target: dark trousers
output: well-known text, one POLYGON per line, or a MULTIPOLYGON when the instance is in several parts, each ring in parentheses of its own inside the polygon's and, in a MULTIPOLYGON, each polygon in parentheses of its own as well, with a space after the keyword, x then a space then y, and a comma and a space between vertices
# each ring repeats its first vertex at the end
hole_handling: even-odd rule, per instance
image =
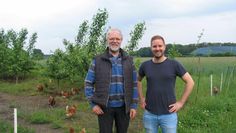
POLYGON ((99 130, 100 133, 112 133, 113 123, 113 121, 115 121, 116 131, 116 133, 127 133, 128 128, 129 124, 130 117, 128 116, 130 115, 125 112, 125 107, 114 107, 110 108, 102 107, 104 114, 98 116, 99 130))

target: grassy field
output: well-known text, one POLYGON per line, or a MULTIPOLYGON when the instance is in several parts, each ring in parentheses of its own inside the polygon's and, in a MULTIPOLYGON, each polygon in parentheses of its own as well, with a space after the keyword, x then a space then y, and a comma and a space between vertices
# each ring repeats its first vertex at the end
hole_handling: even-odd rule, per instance
MULTIPOLYGON (((188 72, 190 72, 194 79, 195 83, 194 89, 186 105, 178 114, 179 121, 178 126, 178 133, 235 133, 236 131, 236 105, 236 88, 235 90, 236 82, 236 57, 184 57, 175 59, 179 61, 185 66, 188 72), (218 95, 211 96, 210 87, 210 75, 213 75, 213 86, 217 86, 219 89, 222 84, 222 91, 218 95), (221 77, 223 77, 222 83, 221 85, 221 77)), ((65 100, 59 96, 56 98, 58 106, 50 109, 46 104, 42 106, 38 105, 39 108, 29 111, 25 111, 25 109, 21 108, 22 105, 12 102, 9 106, 9 108, 15 107, 19 107, 19 113, 18 115, 19 119, 23 119, 32 125, 49 124, 49 128, 58 129, 63 133, 69 133, 69 127, 73 127, 76 131, 80 131, 84 127, 87 131, 87 133, 97 133, 98 131, 97 119, 95 115, 91 113, 91 110, 83 94, 83 88, 81 92, 77 95, 65 100), (65 105, 70 104, 73 104, 77 105, 77 114, 72 118, 68 119, 65 115, 65 105)), ((17 85, 1 81, 0 84, 0 92, 3 92, 7 94, 25 97, 34 96, 47 97, 53 92, 60 92, 60 90, 55 89, 55 82, 48 83, 49 86, 42 92, 38 92, 35 90, 35 86, 40 83, 48 82, 50 80, 40 76, 21 82, 17 85)), ((135 120, 131 121, 129 131, 129 133, 145 133, 142 124, 142 116, 143 110, 139 108, 138 111, 138 115, 135 120)), ((5 120, 0 117, 0 131, 13 131, 12 124, 5 122, 5 120)), ((181 95, 183 90, 183 83, 178 77, 176 87, 176 92, 178 99, 181 95)), ((37 131, 28 127, 21 125, 19 129, 21 133, 32 133, 37 131)), ((62 89, 68 89, 73 86, 65 80, 62 89)), ((141 63, 142 62, 151 58, 140 58, 141 63)), ((147 84, 143 81, 144 86, 147 84)))
MULTIPOLYGON (((178 128, 178 132, 183 133, 223 133, 232 133, 236 132, 236 120, 232 119, 236 117, 236 92, 235 88, 236 84, 236 57, 184 57, 180 58, 175 58, 180 62, 186 67, 187 71, 191 73, 195 82, 195 86, 193 91, 187 103, 184 108, 178 113, 179 119, 178 128), (222 82, 222 91, 218 94, 214 96, 211 96, 210 88, 211 84, 210 79, 210 75, 213 75, 213 86, 220 88, 221 82, 221 75, 223 75, 222 82)), ((177 79, 176 89, 177 97, 181 97, 183 85, 181 80, 177 79)), ((143 58, 142 60, 147 60, 147 58, 143 58)))
POLYGON ((211 132, 218 133, 232 133, 236 132, 236 119, 232 119, 236 117, 236 92, 235 88, 236 84, 236 57, 202 57, 200 58, 177 58, 180 62, 184 64, 189 71, 192 74, 195 81, 195 87, 193 92, 185 109, 182 110, 179 114, 179 132, 198 133, 202 132, 211 133, 211 132), (213 85, 218 87, 222 86, 221 91, 217 96, 211 96, 210 89, 211 82, 210 75, 212 75, 213 79, 212 81, 213 85))

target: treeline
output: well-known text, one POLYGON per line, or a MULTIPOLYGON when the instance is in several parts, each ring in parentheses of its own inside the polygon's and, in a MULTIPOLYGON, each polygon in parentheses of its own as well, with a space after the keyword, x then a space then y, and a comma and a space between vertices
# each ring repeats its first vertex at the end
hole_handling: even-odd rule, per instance
MULTIPOLYGON (((166 51, 165 51, 167 55, 171 53, 171 52, 175 52, 177 55, 182 56, 193 56, 192 53, 195 50, 199 48, 207 47, 212 46, 236 46, 236 43, 214 43, 208 42, 210 43, 205 42, 204 43, 194 44, 183 45, 179 44, 167 44, 167 46, 166 51)), ((150 49, 150 47, 144 47, 134 52, 134 55, 140 57, 152 57, 152 53, 150 49)), ((226 56, 231 55, 233 54, 227 53, 223 54, 213 54, 210 56, 226 56)))

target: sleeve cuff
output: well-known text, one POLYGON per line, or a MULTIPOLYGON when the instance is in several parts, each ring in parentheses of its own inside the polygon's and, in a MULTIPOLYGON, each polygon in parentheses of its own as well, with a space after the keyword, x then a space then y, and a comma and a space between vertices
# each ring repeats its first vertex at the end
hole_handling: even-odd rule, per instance
POLYGON ((137 105, 138 104, 134 103, 130 105, 132 106, 129 108, 133 109, 137 109, 137 105))
POLYGON ((97 105, 92 102, 90 102, 90 106, 92 110, 94 106, 95 106, 97 105))

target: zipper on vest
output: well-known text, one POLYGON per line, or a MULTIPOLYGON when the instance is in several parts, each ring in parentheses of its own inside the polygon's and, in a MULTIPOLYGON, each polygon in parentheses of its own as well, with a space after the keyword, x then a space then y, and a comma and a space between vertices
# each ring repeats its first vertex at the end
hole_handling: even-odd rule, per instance
MULTIPOLYGON (((109 96, 111 83, 112 73, 112 64, 111 65, 110 74, 110 78, 108 91, 108 95, 106 103, 106 107, 108 107, 109 96)), ((109 62, 112 63, 111 61, 109 62)))
POLYGON ((125 80, 125 73, 124 75, 125 71, 124 66, 124 61, 122 61, 123 73, 123 82, 124 96, 124 100, 125 104, 124 102, 125 106, 125 110, 127 110, 127 108, 126 105, 127 107, 126 95, 125 80))

